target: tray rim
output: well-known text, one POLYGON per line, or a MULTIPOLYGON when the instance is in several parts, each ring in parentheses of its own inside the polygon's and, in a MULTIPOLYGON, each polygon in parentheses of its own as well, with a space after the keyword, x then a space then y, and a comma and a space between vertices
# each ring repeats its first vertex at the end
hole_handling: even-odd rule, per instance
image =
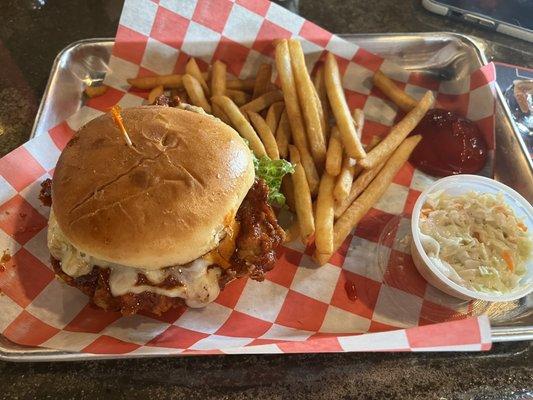
MULTIPOLYGON (((348 38, 366 37, 369 38, 377 37, 412 36, 434 36, 439 35, 445 37, 453 37, 469 44, 475 51, 481 62, 485 65, 490 62, 483 51, 482 47, 485 40, 473 36, 447 31, 437 32, 418 32, 396 33, 348 33, 338 34, 339 37, 348 38)), ((103 42, 114 42, 115 38, 91 38, 81 39, 73 42, 64 47, 57 55, 54 59, 46 85, 29 135, 28 140, 34 138, 44 109, 45 104, 51 89, 51 84, 63 55, 72 49, 83 44, 103 42)), ((525 155, 530 155, 527 146, 517 128, 508 105, 498 85, 495 85, 496 96, 505 114, 513 129, 515 136, 519 143, 521 150, 525 155)), ((526 157, 530 171, 533 173, 533 157, 526 157)))
MULTIPOLYGON (((64 351, 44 348, 19 345, 0 335, 0 361, 25 362, 71 361, 146 358, 167 357, 183 357, 179 354, 122 354, 106 355, 64 351), (13 348, 7 347, 9 343, 13 343, 13 348)), ((385 33, 359 33, 355 34, 347 33, 337 35, 344 38, 369 38, 403 36, 437 36, 453 38, 464 42, 474 49, 477 56, 484 66, 489 63, 479 42, 483 40, 471 36, 453 32, 433 32, 385 33)), ((34 138, 43 112, 45 104, 51 89, 51 84, 63 56, 77 46, 85 44, 103 42, 114 42, 115 38, 87 38, 72 42, 63 48, 57 55, 53 61, 45 89, 42 96, 28 140, 34 138)), ((504 326, 491 326, 491 340, 495 343, 499 342, 524 341, 533 340, 533 326, 504 326)), ((512 127, 515 135, 519 142, 522 151, 528 155, 527 147, 518 131, 512 118, 510 110, 499 87, 495 85, 497 99, 512 127)), ((530 170, 533 171, 533 160, 528 157, 530 170)))

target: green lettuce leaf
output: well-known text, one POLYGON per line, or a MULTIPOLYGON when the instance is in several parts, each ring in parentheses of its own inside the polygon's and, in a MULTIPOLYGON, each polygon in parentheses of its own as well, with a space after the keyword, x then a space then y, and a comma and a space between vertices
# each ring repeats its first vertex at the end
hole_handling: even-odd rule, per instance
POLYGON ((267 155, 260 158, 254 157, 254 164, 256 176, 263 179, 269 187, 269 193, 268 200, 272 205, 283 206, 285 203, 285 196, 280 191, 282 179, 286 174, 290 173, 290 174, 294 173, 294 166, 289 162, 283 159, 271 160, 267 155))

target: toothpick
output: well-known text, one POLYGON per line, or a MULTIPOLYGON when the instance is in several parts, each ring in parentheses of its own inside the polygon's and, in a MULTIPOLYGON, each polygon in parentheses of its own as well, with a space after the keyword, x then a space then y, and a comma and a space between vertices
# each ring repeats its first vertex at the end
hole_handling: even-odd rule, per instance
POLYGON ((124 137, 126 142, 129 147, 133 147, 133 144, 124 126, 123 120, 121 114, 120 116, 121 107, 118 105, 116 105, 112 107, 110 111, 113 118, 115 122, 121 131, 124 137))

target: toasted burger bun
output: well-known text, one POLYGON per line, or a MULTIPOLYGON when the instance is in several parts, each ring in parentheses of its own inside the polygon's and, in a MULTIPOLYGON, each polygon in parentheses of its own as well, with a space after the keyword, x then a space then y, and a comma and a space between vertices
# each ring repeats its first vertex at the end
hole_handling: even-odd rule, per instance
POLYGON ((252 153, 237 132, 227 125, 212 117, 170 107, 149 106, 126 109, 121 112, 125 127, 135 147, 129 147, 117 125, 109 114, 96 118, 80 129, 61 154, 54 175, 52 190, 53 210, 62 233, 78 250, 98 259, 117 264, 144 269, 153 269, 189 263, 215 248, 223 237, 254 180, 252 153))

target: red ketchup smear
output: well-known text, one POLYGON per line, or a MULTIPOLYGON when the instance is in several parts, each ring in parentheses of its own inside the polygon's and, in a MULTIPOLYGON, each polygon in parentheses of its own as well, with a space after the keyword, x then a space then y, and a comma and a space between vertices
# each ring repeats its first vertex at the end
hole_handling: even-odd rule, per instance
POLYGON ((348 281, 345 282, 345 289, 348 299, 352 301, 356 301, 357 299, 357 297, 356 286, 354 282, 348 280, 348 281))
POLYGON ((446 176, 460 174, 476 173, 484 167, 487 156, 487 144, 478 127, 471 121, 458 115, 454 112, 441 109, 434 109, 429 111, 410 135, 422 134, 422 139, 411 155, 410 160, 415 167, 433 176, 446 176))

